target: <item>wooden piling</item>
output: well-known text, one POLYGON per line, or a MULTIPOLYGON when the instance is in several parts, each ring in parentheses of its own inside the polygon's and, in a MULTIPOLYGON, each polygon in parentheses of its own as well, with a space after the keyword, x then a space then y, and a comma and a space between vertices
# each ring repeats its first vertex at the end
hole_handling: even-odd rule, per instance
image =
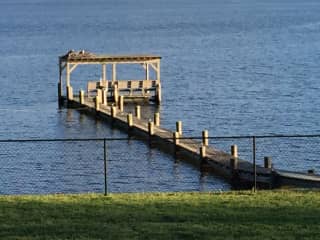
POLYGON ((230 159, 230 167, 232 171, 238 169, 238 158, 233 157, 231 158, 230 159))
POLYGON ((129 128, 133 126, 133 117, 132 113, 128 113, 127 117, 127 121, 129 128))
POLYGON ((59 103, 61 101, 62 97, 62 85, 59 81, 58 86, 58 97, 59 103))
POLYGON ((71 86, 67 86, 66 88, 67 94, 67 100, 73 100, 73 88, 71 86))
POLYGON ((79 92, 79 98, 80 104, 84 104, 84 92, 85 91, 81 90, 79 92))
POLYGON ((148 123, 148 131, 150 136, 154 135, 154 122, 150 121, 148 123))
POLYGON ((107 97, 107 91, 108 90, 104 89, 102 91, 102 104, 106 106, 108 102, 107 97))
POLYGON ((119 108, 120 112, 123 112, 124 110, 124 96, 119 96, 119 108))
POLYGON ((176 124, 176 132, 178 132, 181 137, 182 135, 182 121, 177 121, 176 124))
POLYGON ((238 149, 237 145, 232 145, 231 148, 231 154, 234 158, 238 158, 238 149))
POLYGON ((97 89, 97 94, 96 98, 98 99, 99 104, 102 103, 102 90, 101 89, 97 89))
POLYGON ((141 117, 141 107, 138 105, 136 105, 135 108, 135 117, 138 119, 142 118, 141 117))
POLYGON ((154 113, 154 122, 155 126, 159 127, 160 125, 160 114, 161 113, 158 112, 154 113))
POLYGON ((116 117, 117 113, 117 110, 116 106, 111 106, 111 115, 113 118, 116 117))
POLYGON ((100 109, 100 100, 98 96, 96 96, 95 101, 95 107, 96 111, 99 111, 100 109))
POLYGON ((204 146, 208 146, 209 145, 208 140, 208 132, 209 131, 205 130, 203 131, 202 132, 202 145, 204 146))
POLYGON ((113 94, 114 98, 114 102, 117 104, 119 99, 117 98, 119 97, 118 86, 117 84, 114 84, 114 90, 113 94))
POLYGON ((264 167, 270 169, 272 168, 272 158, 270 157, 264 157, 264 167))
POLYGON ((199 150, 201 163, 204 163, 206 156, 206 146, 201 146, 199 150))
POLYGON ((161 90, 161 83, 159 82, 156 89, 156 100, 157 104, 161 105, 159 104, 161 104, 161 99, 162 101, 161 97, 161 93, 162 95, 161 90))
POLYGON ((180 142, 179 137, 179 133, 177 132, 173 132, 173 140, 175 145, 179 144, 179 140, 180 142))

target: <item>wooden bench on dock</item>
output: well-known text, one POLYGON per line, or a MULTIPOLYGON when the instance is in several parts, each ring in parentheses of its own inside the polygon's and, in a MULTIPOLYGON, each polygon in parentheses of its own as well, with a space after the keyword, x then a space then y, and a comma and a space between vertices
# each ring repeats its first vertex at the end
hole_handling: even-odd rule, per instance
POLYGON ((90 99, 97 95, 97 89, 107 90, 107 96, 112 97, 116 88, 118 92, 118 96, 124 96, 124 98, 149 98, 156 95, 160 90, 160 86, 157 80, 119 80, 114 82, 110 81, 89 81, 87 84, 87 95, 90 99), (117 88, 114 86, 117 85, 117 88))

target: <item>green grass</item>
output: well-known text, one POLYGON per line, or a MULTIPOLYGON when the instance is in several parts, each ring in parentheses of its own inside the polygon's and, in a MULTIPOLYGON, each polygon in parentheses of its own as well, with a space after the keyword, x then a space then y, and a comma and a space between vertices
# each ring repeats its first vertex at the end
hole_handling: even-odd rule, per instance
POLYGON ((0 239, 320 239, 320 192, 303 191, 263 191, 255 194, 248 192, 215 193, 133 194, 113 194, 106 196, 95 194, 73 195, 23 196, 0 196, 0 239))

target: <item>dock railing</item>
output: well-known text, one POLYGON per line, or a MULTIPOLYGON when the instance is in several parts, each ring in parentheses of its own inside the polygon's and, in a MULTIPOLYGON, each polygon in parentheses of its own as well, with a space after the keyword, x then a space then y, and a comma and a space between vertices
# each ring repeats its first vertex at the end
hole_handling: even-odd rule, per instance
MULTIPOLYGON (((0 194, 34 194, 94 192, 106 194, 110 192, 137 192, 160 191, 193 191, 197 189, 187 187, 183 185, 179 190, 179 184, 175 184, 176 179, 170 177, 166 179, 161 169, 156 170, 146 167, 140 168, 160 159, 150 149, 149 144, 143 144, 150 139, 128 137, 117 138, 67 139, 24 139, 0 140, 0 194), (119 144, 128 144, 127 151, 134 151, 130 154, 119 151, 119 144), (135 143, 142 147, 137 149, 135 143), (169 188, 162 188, 167 184, 169 188)), ((272 136, 240 136, 204 137, 184 137, 180 139, 196 140, 200 142, 207 140, 209 145, 228 153, 236 152, 238 157, 253 163, 253 166, 263 166, 283 171, 288 171, 311 174, 319 174, 320 170, 319 147, 320 135, 276 135, 272 136)), ((172 165, 177 164, 177 161, 184 161, 178 154, 173 157, 166 157, 165 161, 173 160, 172 165)), ((253 174, 252 187, 256 190, 256 174, 253 174)), ((205 191, 222 190, 219 187, 215 189, 204 189, 205 191)), ((199 168, 201 175, 207 170, 199 168)), ((198 190, 203 190, 200 186, 198 190)))

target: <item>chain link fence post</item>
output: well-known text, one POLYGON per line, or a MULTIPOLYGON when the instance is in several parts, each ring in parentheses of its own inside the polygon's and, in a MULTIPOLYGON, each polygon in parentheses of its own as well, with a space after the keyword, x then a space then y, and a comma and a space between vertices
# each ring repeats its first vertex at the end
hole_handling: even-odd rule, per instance
POLYGON ((253 150, 252 148, 253 158, 253 191, 256 192, 257 184, 257 179, 256 164, 256 138, 254 135, 252 139, 253 140, 252 145, 253 143, 253 150))
POLYGON ((106 197, 107 193, 107 157, 106 144, 106 140, 105 137, 103 141, 104 143, 104 194, 106 197))

